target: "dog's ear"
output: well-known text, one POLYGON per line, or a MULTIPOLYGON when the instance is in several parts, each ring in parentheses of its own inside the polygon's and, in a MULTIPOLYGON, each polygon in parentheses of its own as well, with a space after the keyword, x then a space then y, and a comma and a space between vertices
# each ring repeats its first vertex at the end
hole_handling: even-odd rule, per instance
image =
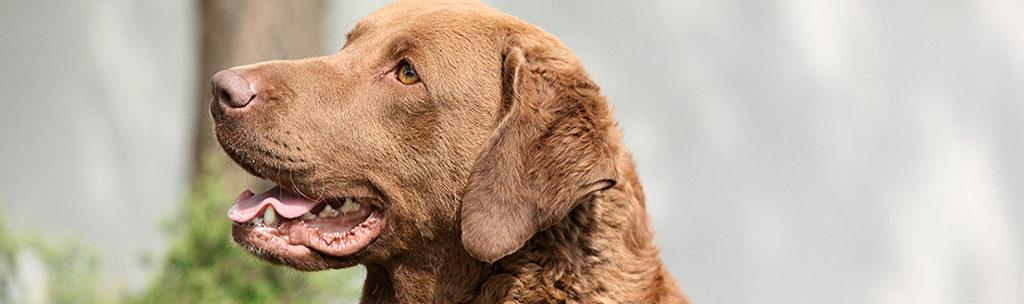
POLYGON ((574 57, 566 50, 535 46, 529 49, 511 43, 503 53, 502 78, 502 105, 498 116, 500 120, 472 169, 461 205, 462 242, 469 254, 479 260, 491 263, 516 251, 535 234, 562 220, 584 198, 595 191, 613 187, 618 175, 614 163, 612 134, 607 130, 615 128, 607 102, 574 57))

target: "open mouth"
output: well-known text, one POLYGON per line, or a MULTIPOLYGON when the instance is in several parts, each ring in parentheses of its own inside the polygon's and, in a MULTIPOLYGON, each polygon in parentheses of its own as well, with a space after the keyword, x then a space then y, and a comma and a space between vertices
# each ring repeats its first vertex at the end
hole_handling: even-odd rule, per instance
POLYGON ((381 219, 379 202, 368 198, 343 198, 314 201, 280 187, 276 186, 266 191, 257 194, 247 190, 240 194, 228 212, 228 218, 235 222, 233 229, 252 236, 245 238, 249 244, 259 250, 287 255, 291 253, 304 252, 303 247, 331 256, 348 256, 364 248, 380 234, 381 219))

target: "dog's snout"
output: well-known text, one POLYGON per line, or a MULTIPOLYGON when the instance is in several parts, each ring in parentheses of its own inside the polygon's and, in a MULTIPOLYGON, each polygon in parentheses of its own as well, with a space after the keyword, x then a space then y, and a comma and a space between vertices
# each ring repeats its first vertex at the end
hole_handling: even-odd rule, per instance
POLYGON ((213 101, 222 105, 228 108, 241 108, 245 107, 255 99, 256 94, 250 82, 233 70, 223 70, 217 73, 212 77, 213 91, 213 101))

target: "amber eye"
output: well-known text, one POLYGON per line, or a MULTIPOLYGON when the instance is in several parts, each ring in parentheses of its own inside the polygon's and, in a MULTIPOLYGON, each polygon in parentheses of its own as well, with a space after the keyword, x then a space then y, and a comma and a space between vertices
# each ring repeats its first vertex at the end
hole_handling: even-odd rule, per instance
POLYGON ((419 82, 420 81, 419 77, 417 73, 409 63, 404 63, 396 70, 395 75, 398 80, 404 84, 411 85, 419 82))

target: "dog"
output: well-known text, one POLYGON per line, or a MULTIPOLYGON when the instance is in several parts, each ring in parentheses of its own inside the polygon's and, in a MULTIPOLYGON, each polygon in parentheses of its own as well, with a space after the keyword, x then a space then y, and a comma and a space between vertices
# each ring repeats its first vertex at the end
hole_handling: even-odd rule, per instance
POLYGON ((311 271, 364 265, 367 271, 361 301, 365 303, 689 303, 661 261, 645 208, 644 196, 631 155, 621 144, 621 134, 608 102, 574 55, 556 37, 532 25, 474 1, 408 0, 389 5, 362 19, 348 35, 344 47, 335 55, 291 61, 270 61, 223 70, 213 76, 214 97, 210 104, 217 138, 225 153, 250 173, 278 184, 263 193, 243 192, 228 211, 234 241, 244 249, 270 263, 311 271))

